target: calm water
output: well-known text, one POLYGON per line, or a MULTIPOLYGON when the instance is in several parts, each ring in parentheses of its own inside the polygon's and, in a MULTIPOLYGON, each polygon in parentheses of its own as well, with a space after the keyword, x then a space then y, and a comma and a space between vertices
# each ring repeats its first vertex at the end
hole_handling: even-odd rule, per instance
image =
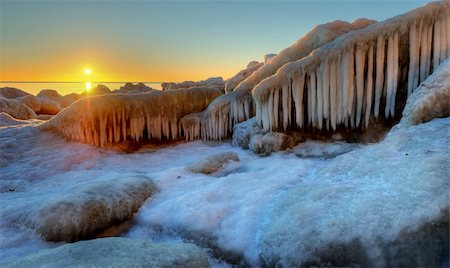
MULTIPOLYGON (((0 82, 0 87, 12 87, 20 89, 34 95, 38 94, 40 90, 45 89, 53 89, 59 92, 59 94, 64 95, 71 93, 77 93, 79 94, 86 90, 86 83, 74 83, 70 82, 64 83, 6 83, 0 82)), ((98 83, 106 86, 112 90, 118 89, 126 83, 119 82, 121 83, 116 82, 112 83, 100 83, 92 82, 90 87, 95 87, 98 83)), ((161 89, 161 82, 145 82, 144 84, 152 88, 157 89, 161 89)))

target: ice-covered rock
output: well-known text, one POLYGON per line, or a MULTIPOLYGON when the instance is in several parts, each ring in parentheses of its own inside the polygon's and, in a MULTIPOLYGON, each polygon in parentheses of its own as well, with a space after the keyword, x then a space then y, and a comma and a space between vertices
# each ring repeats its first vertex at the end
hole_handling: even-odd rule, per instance
POLYGON ((264 57, 264 64, 266 64, 273 58, 277 56, 277 54, 273 53, 269 53, 271 54, 266 54, 264 57))
POLYGON ((0 112, 0 127, 7 126, 18 125, 27 124, 27 122, 22 120, 16 119, 10 115, 4 112, 0 112))
POLYGON ((114 90, 113 93, 127 94, 131 94, 144 93, 149 92, 155 90, 152 88, 147 86, 143 83, 139 83, 135 84, 129 82, 122 86, 117 90, 114 90))
POLYGON ((242 70, 232 77, 226 80, 225 83, 225 93, 232 92, 237 85, 244 80, 254 72, 264 65, 264 63, 260 63, 256 61, 252 61, 247 65, 246 69, 242 70))
POLYGON ((233 152, 223 152, 225 153, 216 154, 208 157, 202 161, 194 163, 188 167, 188 170, 195 173, 201 173, 209 175, 210 174, 216 173, 222 170, 227 163, 232 162, 239 162, 239 158, 237 153, 233 152))
POLYGON ((3 227, 20 223, 34 230, 48 241, 76 241, 91 236, 113 224, 130 219, 146 199, 156 192, 156 188, 149 178, 141 176, 129 177, 125 176, 116 178, 100 179, 76 183, 71 187, 55 192, 43 194, 34 193, 39 199, 39 203, 32 206, 23 205, 19 212, 17 207, 7 209, 1 212, 3 216, 2 223, 3 227))
POLYGON ((259 241, 260 256, 264 265, 289 267, 298 266, 348 266, 379 267, 440 267, 449 254, 449 196, 450 184, 448 164, 449 147, 447 138, 450 122, 448 118, 435 120, 415 126, 400 127, 390 132, 382 143, 366 146, 335 158, 323 168, 315 172, 313 179, 305 179, 293 187, 279 198, 267 215, 259 241))
POLYGON ((37 114, 39 114, 41 110, 42 106, 42 104, 39 98, 33 95, 26 95, 24 96, 16 98, 22 103, 29 107, 37 114))
POLYGON ((18 100, 16 99, 9 99, 2 97, 0 97, 0 112, 4 112, 10 115, 15 118, 25 120, 25 119, 29 119, 36 118, 36 113, 29 107, 18 100))
POLYGON ((354 143, 340 142, 334 142, 312 141, 306 141, 299 144, 292 149, 292 152, 296 155, 303 158, 318 157, 329 158, 333 158, 339 155, 347 153, 356 149, 360 147, 360 145, 354 143))
POLYGON ((135 141, 155 139, 161 140, 166 139, 173 140, 182 137, 179 125, 179 119, 186 115, 204 110, 211 101, 223 93, 217 89, 209 88, 191 88, 180 90, 156 91, 140 94, 111 94, 87 97, 77 101, 43 125, 44 129, 55 131, 67 139, 86 143, 97 146, 104 146, 111 144, 133 140, 135 141))
POLYGON ((410 124, 417 124, 425 122, 438 117, 448 117, 450 114, 450 58, 441 63, 438 69, 423 82, 419 86, 411 95, 408 99, 405 107, 403 113, 402 123, 406 122, 410 124))
POLYGON ((102 238, 74 243, 67 244, 51 249, 43 250, 35 254, 29 255, 4 265, 3 268, 24 267, 119 267, 190 267, 194 268, 201 267, 209 267, 208 258, 205 252, 193 244, 177 243, 151 243, 146 241, 115 237, 113 238, 102 238))
POLYGON ((162 90, 186 89, 194 87, 198 87, 213 88, 223 91, 224 89, 225 84, 222 77, 212 77, 205 80, 195 82, 193 81, 186 81, 178 83, 172 82, 166 82, 161 84, 162 90))
POLYGON ((110 89, 106 86, 101 84, 96 85, 98 86, 92 88, 87 91, 85 91, 81 94, 84 96, 91 95, 101 95, 110 94, 112 93, 110 89))
POLYGON ((260 155, 269 155, 273 152, 284 150, 291 147, 295 145, 295 139, 291 136, 278 132, 270 132, 265 134, 256 134, 251 137, 249 145, 249 149, 253 152, 260 155))
POLYGON ((12 99, 25 96, 30 95, 30 94, 19 89, 15 88, 7 87, 2 87, 4 88, 0 88, 0 97, 3 97, 8 99, 12 99))
POLYGON ((48 89, 43 89, 35 96, 40 97, 51 99, 59 103, 59 102, 62 97, 56 90, 48 89))
POLYGON ((53 115, 58 114, 62 109, 61 105, 59 103, 60 99, 59 99, 44 97, 40 96, 42 97, 37 97, 41 104, 41 108, 39 112, 40 114, 53 115))
POLYGON ((237 124, 233 126, 232 144, 233 146, 240 147, 244 149, 248 149, 249 147, 251 137, 257 134, 265 134, 266 132, 262 130, 262 128, 257 125, 255 117, 237 124))
POLYGON ((63 96, 60 101, 60 105, 64 108, 68 106, 77 100, 81 98, 81 95, 80 95, 76 93, 72 93, 63 96))

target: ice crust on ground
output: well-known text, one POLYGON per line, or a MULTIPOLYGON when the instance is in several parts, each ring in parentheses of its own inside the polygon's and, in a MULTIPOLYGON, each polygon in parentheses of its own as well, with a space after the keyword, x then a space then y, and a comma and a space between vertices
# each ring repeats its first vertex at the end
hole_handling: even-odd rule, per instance
POLYGON ((64 267, 190 267, 194 268, 199 267, 209 267, 207 255, 199 248, 192 244, 174 243, 151 243, 147 241, 135 240, 124 238, 103 238, 63 245, 53 249, 45 250, 14 262, 5 264, 4 268, 23 267, 53 267, 57 268, 64 267))
POLYGON ((381 114, 385 118, 393 118, 400 104, 398 96, 409 96, 418 85, 437 69, 438 64, 444 61, 450 54, 450 45, 445 37, 450 30, 450 3, 445 1, 429 3, 425 6, 395 17, 369 26, 365 28, 343 34, 334 40, 316 49, 308 56, 284 65, 273 75, 265 79, 253 88, 252 94, 255 101, 257 122, 266 130, 286 129, 292 127, 303 129, 335 130, 340 126, 353 129, 368 126, 371 117, 377 117, 381 114))
POLYGON ((437 117, 448 117, 450 114, 450 58, 441 63, 436 71, 423 82, 419 86, 408 99, 403 114, 402 123, 406 122, 410 124, 417 124, 425 122, 437 117))
POLYGON ((214 155, 208 157, 202 161, 190 165, 188 169, 192 172, 196 173, 211 174, 217 173, 223 170, 224 166, 230 162, 239 162, 239 158, 237 153, 233 152, 226 152, 214 155))
POLYGON ((3 112, 1 112, 0 115, 0 127, 18 125, 24 124, 28 124, 30 123, 25 120, 22 120, 16 119, 7 113, 3 112))
POLYGON ((361 145, 353 143, 342 142, 340 141, 334 142, 314 141, 310 141, 312 140, 303 142, 292 148, 292 152, 297 156, 307 158, 316 157, 333 158, 339 155, 347 153, 356 149, 360 147, 361 145))
POLYGON ((336 21, 316 26, 315 28, 301 38, 293 45, 285 49, 240 83, 233 91, 218 98, 212 102, 204 112, 196 115, 195 124, 190 125, 187 132, 196 132, 192 129, 198 129, 198 134, 189 137, 189 140, 200 139, 212 139, 219 140, 231 133, 234 124, 244 121, 254 116, 253 100, 251 94, 253 87, 266 78, 276 73, 279 68, 286 63, 300 59, 306 56, 315 49, 335 39, 340 35, 350 31, 363 28, 375 22, 376 21, 365 19, 359 19, 351 23, 340 21, 336 21))

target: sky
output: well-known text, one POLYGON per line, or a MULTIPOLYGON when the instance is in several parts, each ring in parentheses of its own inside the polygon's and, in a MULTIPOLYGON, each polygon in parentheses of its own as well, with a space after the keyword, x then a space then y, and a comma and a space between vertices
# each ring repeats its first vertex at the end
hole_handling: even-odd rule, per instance
POLYGON ((383 20, 423 5, 428 1, 411 0, 343 1, 336 0, 296 1, 64 1, 44 1, 0 0, 0 81, 54 81, 73 82, 77 81, 120 82, 124 81, 149 82, 200 80, 215 76, 221 76, 226 79, 232 76, 253 60, 262 61, 265 54, 276 53, 292 44, 316 25, 336 20, 352 21, 361 17, 383 20), (93 71, 88 80, 84 71, 88 67, 93 71))

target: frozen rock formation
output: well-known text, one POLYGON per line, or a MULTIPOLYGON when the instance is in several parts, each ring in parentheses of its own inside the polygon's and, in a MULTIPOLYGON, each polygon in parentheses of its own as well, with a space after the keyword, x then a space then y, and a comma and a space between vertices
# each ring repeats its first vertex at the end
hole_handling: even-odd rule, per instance
POLYGON ((214 88, 218 89, 222 91, 224 90, 224 82, 222 78, 223 77, 212 77, 205 80, 200 81, 196 82, 192 81, 185 81, 180 83, 170 82, 166 82, 161 84, 163 90, 188 89, 187 88, 197 87, 214 88))
POLYGON ((437 117, 448 117, 450 114, 450 58, 441 63, 435 72, 431 75, 423 82, 419 86, 411 95, 408 99, 403 114, 402 123, 406 122, 410 124, 417 124, 425 122, 437 117))
POLYGON ((227 93, 232 92, 237 85, 248 77, 254 72, 264 65, 264 63, 260 63, 255 61, 251 61, 247 66, 246 69, 242 70, 232 77, 226 80, 225 83, 225 93, 227 93))
POLYGON ((81 98, 81 95, 80 95, 76 93, 70 93, 72 94, 68 94, 62 97, 59 103, 63 108, 67 107, 71 104, 77 100, 81 98))
POLYGON ((0 88, 0 97, 3 97, 8 99, 12 99, 21 97, 25 96, 30 95, 30 94, 23 91, 19 89, 15 88, 7 87, 2 87, 4 88, 0 88))
POLYGON ((92 88, 88 91, 83 92, 82 94, 83 96, 90 95, 99 95, 110 94, 112 93, 110 89, 106 86, 101 84, 96 85, 98 86, 92 88))
POLYGON ((354 143, 340 142, 334 142, 312 141, 308 141, 301 143, 296 146, 291 151, 296 155, 303 158, 319 157, 328 158, 333 158, 339 155, 347 153, 356 149, 360 147, 359 145, 354 143))
POLYGON ((41 104, 41 108, 39 112, 41 114, 50 115, 54 115, 58 113, 63 109, 59 103, 59 100, 56 100, 52 98, 42 97, 38 97, 39 100, 41 104))
POLYGON ((406 100, 400 101, 398 96, 411 94, 414 89, 450 55, 450 38, 447 34, 450 30, 450 3, 446 1, 430 3, 425 6, 382 22, 371 25, 366 28, 346 33, 317 49, 308 56, 300 60, 288 63, 278 70, 276 74, 264 80, 255 87, 252 92, 256 105, 257 122, 265 129, 272 130, 285 129, 289 126, 303 129, 336 130, 339 125, 354 129, 368 126, 371 116, 378 117, 380 113, 386 118, 391 118, 398 114, 406 100))
POLYGON ((112 93, 129 94, 144 93, 149 92, 155 90, 150 87, 149 87, 142 83, 133 84, 128 82, 124 86, 120 87, 120 89, 112 91, 114 92, 112 93))
POLYGON ((232 161, 237 162, 239 162, 239 158, 236 152, 224 152, 224 153, 213 155, 200 162, 195 163, 191 165, 188 169, 192 172, 197 173, 201 173, 209 175, 221 171, 226 164, 232 161))
POLYGON ((292 137, 283 133, 275 132, 271 132, 264 134, 256 134, 251 137, 249 145, 249 149, 256 154, 265 156, 269 155, 273 152, 284 150, 291 147, 295 145, 295 139, 292 137))
POLYGON ((164 91, 153 91, 148 93, 127 95, 119 94, 102 95, 83 98, 73 104, 43 125, 44 129, 55 131, 65 138, 97 146, 105 146, 109 144, 133 140, 135 141, 155 139, 176 139, 184 136, 179 123, 180 118, 189 114, 198 112, 206 108, 211 101, 222 94, 219 90, 210 88, 189 88, 191 89, 164 91))
POLYGON ((18 125, 25 124, 29 123, 28 122, 16 119, 7 113, 3 112, 1 112, 0 115, 0 127, 18 125))
POLYGON ((277 56, 277 54, 271 53, 270 54, 266 54, 264 57, 264 64, 266 64, 273 58, 277 56))
POLYGON ((447 137, 450 122, 448 118, 434 120, 423 124, 398 128, 390 132, 384 141, 378 144, 366 146, 335 158, 327 165, 314 174, 314 178, 301 181, 278 199, 264 221, 266 223, 259 240, 260 255, 263 265, 268 266, 296 267, 301 266, 341 266, 386 267, 441 267, 443 261, 449 257, 449 191, 450 185, 448 163, 449 150, 447 137))
POLYGON ((62 97, 56 90, 48 89, 43 89, 45 90, 41 90, 37 95, 37 97, 41 97, 51 99, 59 103, 59 102, 62 97))
POLYGON ((337 21, 317 26, 310 32, 301 38, 292 46, 282 51, 268 63, 264 65, 244 80, 231 92, 222 96, 210 104, 208 108, 203 114, 199 114, 200 118, 201 126, 191 126, 202 130, 200 135, 193 138, 212 139, 220 139, 227 136, 232 130, 234 124, 240 122, 244 121, 254 116, 253 100, 251 94, 253 87, 266 78, 274 74, 283 65, 289 62, 297 60, 306 56, 315 49, 333 40, 340 35, 350 31, 363 28, 374 23, 374 21, 365 19, 359 19, 352 23, 337 21))
POLYGON ((31 95, 26 95, 16 99, 20 101, 20 102, 31 108, 36 114, 39 114, 41 110, 42 106, 42 104, 38 97, 31 95))
POLYGON ((39 203, 29 207, 23 207, 18 211, 11 211, 17 209, 16 207, 9 210, 3 211, 3 224, 9 227, 11 222, 20 223, 34 230, 44 238, 49 241, 77 241, 81 239, 89 237, 111 225, 120 222, 130 219, 146 199, 157 191, 154 185, 147 177, 121 177, 123 178, 105 179, 95 179, 91 181, 78 183, 67 189, 40 196, 39 203))
POLYGON ((268 133, 264 131, 257 125, 255 117, 237 124, 235 124, 233 128, 232 143, 233 146, 240 147, 244 149, 249 149, 250 140, 252 136, 259 134, 264 134, 268 133))
POLYGON ((0 112, 4 112, 10 115, 15 118, 25 120, 25 119, 29 119, 36 118, 36 113, 30 108, 18 100, 14 99, 9 99, 2 97, 0 97, 0 112))
POLYGON ((47 249, 6 264, 3 268, 24 267, 126 267, 190 267, 194 268, 201 267, 209 267, 207 255, 199 248, 193 244, 175 243, 151 243, 145 241, 114 237, 115 238, 103 238, 62 245, 53 249, 47 249))

